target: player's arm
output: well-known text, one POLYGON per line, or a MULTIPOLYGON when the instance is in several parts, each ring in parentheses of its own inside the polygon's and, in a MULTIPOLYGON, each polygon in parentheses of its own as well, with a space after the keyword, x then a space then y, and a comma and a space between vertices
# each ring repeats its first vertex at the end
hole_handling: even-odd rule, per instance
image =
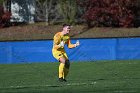
POLYGON ((70 48, 74 48, 78 46, 79 46, 79 40, 78 43, 74 44, 71 44, 71 40, 69 39, 67 43, 69 49, 70 48))
POLYGON ((60 40, 59 42, 59 37, 60 36, 56 35, 54 37, 54 43, 53 41, 54 45, 54 48, 57 49, 59 48, 58 43, 59 45, 60 40))
POLYGON ((64 47, 64 43, 65 42, 61 41, 61 36, 58 34, 57 33, 54 37, 54 48, 57 49, 61 47, 64 47))

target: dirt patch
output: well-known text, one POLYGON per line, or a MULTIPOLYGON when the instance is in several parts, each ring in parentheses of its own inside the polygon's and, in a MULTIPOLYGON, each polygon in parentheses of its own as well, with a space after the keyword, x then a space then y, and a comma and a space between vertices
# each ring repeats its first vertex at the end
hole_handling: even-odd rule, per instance
MULTIPOLYGON (((53 39, 54 34, 59 31, 61 31, 62 27, 61 25, 52 25, 48 26, 44 25, 37 25, 36 24, 32 25, 17 26, 6 28, 0 29, 0 41, 10 41, 25 40, 23 41, 28 40, 38 40, 53 39)), ((85 25, 74 25, 76 26, 72 26, 72 29, 70 34, 71 36, 71 38, 104 38, 121 37, 139 37, 140 35, 140 28, 93 28, 87 29, 85 25)))

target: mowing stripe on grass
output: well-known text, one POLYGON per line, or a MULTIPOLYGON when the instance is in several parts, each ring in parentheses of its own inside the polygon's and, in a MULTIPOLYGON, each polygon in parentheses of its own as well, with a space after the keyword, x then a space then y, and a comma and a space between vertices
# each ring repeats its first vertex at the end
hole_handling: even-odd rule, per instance
POLYGON ((68 83, 62 82, 61 84, 61 81, 59 85, 51 84, 53 85, 37 85, 23 86, 14 86, 4 87, 0 87, 0 89, 18 89, 31 88, 44 87, 57 87, 70 86, 76 86, 89 85, 95 85, 96 84, 96 80, 95 82, 83 83, 68 83))

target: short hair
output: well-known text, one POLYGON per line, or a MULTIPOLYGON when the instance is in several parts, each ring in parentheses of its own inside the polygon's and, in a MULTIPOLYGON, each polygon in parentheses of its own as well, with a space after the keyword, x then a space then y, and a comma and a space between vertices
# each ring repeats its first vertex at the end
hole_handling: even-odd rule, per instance
POLYGON ((70 26, 70 24, 63 24, 63 28, 67 26, 70 26))

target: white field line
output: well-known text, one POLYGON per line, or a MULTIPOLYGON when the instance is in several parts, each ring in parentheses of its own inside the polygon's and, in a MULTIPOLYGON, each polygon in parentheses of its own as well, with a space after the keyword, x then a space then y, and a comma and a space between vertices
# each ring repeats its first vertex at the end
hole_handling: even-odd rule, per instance
POLYGON ((4 88, 9 89, 15 89, 18 88, 16 89, 20 88, 22 89, 23 88, 28 88, 41 87, 56 87, 69 86, 75 86, 88 85, 95 85, 96 83, 97 82, 84 83, 67 83, 63 82, 57 85, 54 84, 50 85, 34 85, 24 86, 18 85, 20 86, 14 86, 4 87, 0 87, 0 89, 6 89, 4 88))

